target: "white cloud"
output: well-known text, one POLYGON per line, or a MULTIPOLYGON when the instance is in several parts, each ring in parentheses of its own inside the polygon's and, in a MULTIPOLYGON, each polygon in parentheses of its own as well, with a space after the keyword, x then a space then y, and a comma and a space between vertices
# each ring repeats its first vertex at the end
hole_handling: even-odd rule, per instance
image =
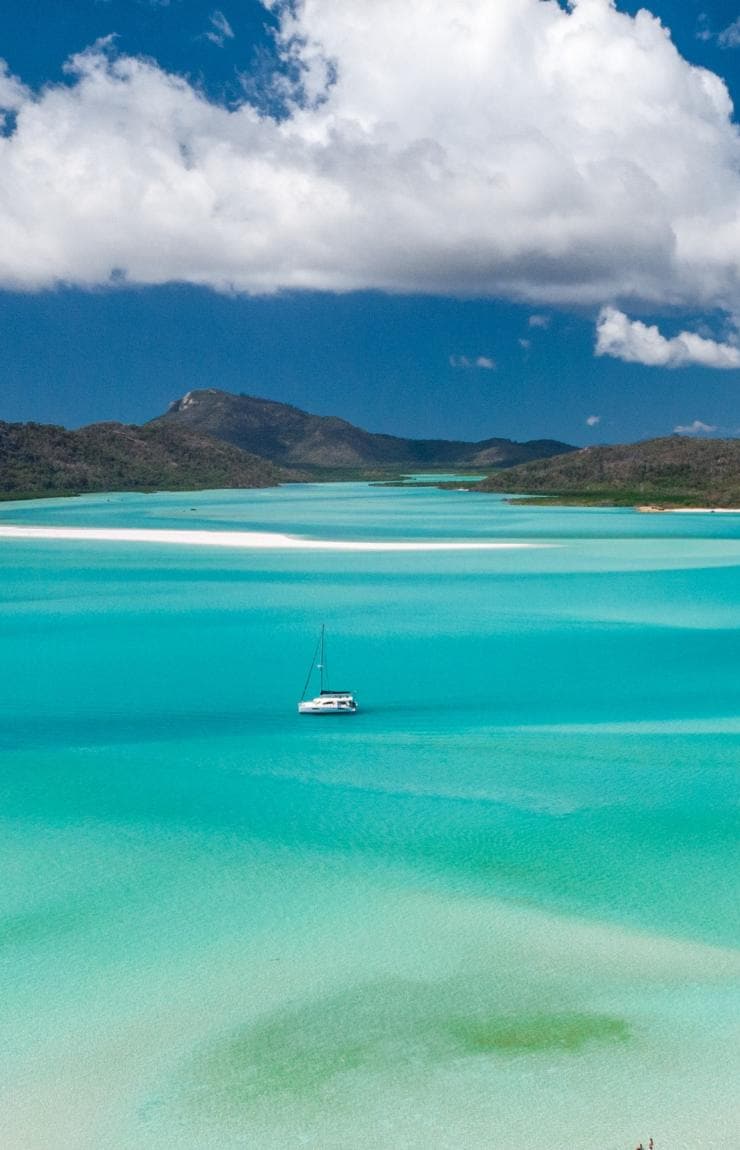
POLYGON ((712 433, 718 430, 717 426, 713 425, 709 425, 697 419, 688 425, 679 425, 674 428, 674 433, 685 435, 708 434, 712 433))
POLYGON ((450 366, 457 369, 468 369, 495 370, 496 366, 495 361, 488 356, 479 355, 474 357, 454 354, 449 357, 450 366))
POLYGON ((538 328, 545 329, 549 327, 550 323, 550 317, 545 315, 535 314, 529 317, 529 328, 538 328))
POLYGON ((740 369, 740 348, 732 344, 719 342, 685 331, 672 338, 664 337, 657 326, 631 320, 624 313, 613 307, 606 307, 601 310, 597 325, 596 355, 608 356, 632 363, 673 368, 694 365, 722 369, 740 369))
POLYGON ((214 10, 210 17, 211 28, 205 34, 205 38, 219 47, 223 47, 227 39, 233 39, 235 34, 229 22, 224 13, 219 10, 214 10))
POLYGON ((720 46, 728 48, 734 48, 740 46, 740 18, 738 18, 718 34, 717 38, 720 46))
POLYGON ((503 297, 548 306, 638 300, 665 305, 740 309, 740 141, 726 87, 718 77, 683 60, 657 19, 644 10, 630 17, 605 0, 573 0, 568 8, 552 0, 307 0, 263 0, 280 17, 280 52, 298 87, 281 80, 289 114, 278 123, 249 105, 222 107, 152 62, 114 56, 111 49, 97 48, 74 58, 67 82, 32 94, 2 74, 0 97, 17 110, 17 128, 0 141, 0 285, 33 289, 63 282, 90 285, 108 282, 115 268, 134 284, 183 281, 255 293, 301 288, 336 291, 364 289, 503 297))
POLYGON ((597 426, 601 421, 601 416, 595 415, 590 415, 585 421, 588 426, 593 428, 597 426))
POLYGON ((0 60, 0 111, 15 112, 31 99, 31 94, 18 79, 12 76, 9 72, 5 61, 0 60))

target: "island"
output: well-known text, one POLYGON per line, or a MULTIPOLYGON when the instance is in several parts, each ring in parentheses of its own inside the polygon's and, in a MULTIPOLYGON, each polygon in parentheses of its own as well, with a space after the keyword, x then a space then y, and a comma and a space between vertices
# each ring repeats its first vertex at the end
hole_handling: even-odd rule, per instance
POLYGON ((698 439, 685 436, 673 435, 630 444, 584 448, 552 458, 533 461, 491 474, 481 482, 469 486, 476 491, 502 493, 523 502, 594 506, 628 506, 644 511, 740 509, 740 439, 698 439))

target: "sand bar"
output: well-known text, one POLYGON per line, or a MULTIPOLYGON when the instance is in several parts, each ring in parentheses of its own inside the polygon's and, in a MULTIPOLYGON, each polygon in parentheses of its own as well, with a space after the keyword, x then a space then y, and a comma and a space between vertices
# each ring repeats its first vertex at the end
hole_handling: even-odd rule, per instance
POLYGON ((350 541, 313 539, 268 532, 75 527, 45 527, 0 525, 0 539, 17 540, 61 540, 83 542, 110 542, 189 546, 204 546, 254 550, 277 549, 311 550, 347 552, 437 552, 505 550, 537 548, 552 546, 546 543, 495 541, 395 541, 350 541))

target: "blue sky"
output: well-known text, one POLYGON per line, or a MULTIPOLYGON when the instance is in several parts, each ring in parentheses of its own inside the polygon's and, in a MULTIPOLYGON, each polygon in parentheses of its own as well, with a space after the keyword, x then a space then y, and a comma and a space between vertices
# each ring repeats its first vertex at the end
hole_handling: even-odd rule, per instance
POLYGON ((653 3, 648 7, 671 31, 677 54, 653 20, 627 20, 640 5, 587 0, 558 15, 553 1, 501 0, 495 21, 485 0, 462 0, 452 29, 423 26, 420 14, 455 9, 447 2, 345 0, 341 18, 328 0, 287 15, 251 0, 208 5, 195 0, 28 0, 6 4, 0 17, 0 55, 8 64, 0 99, 7 112, 0 154, 0 418, 80 424, 98 419, 145 420, 193 386, 224 386, 343 416, 374 430, 468 438, 553 436, 577 443, 629 440, 689 428, 699 433, 740 434, 740 266, 737 132, 720 83, 689 67, 697 64, 722 79, 733 101, 740 99, 740 26, 732 3, 653 3), (72 71, 68 59, 87 50, 72 71))

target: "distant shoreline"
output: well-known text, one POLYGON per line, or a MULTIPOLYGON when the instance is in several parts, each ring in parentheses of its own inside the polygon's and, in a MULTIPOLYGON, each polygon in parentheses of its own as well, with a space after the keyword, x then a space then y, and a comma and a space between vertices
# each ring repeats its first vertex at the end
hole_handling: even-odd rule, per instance
POLYGON ((635 510, 641 513, 707 514, 740 514, 740 508, 712 507, 663 507, 655 505, 643 505, 635 507, 635 510))
POLYGON ((547 543, 492 541, 346 541, 302 538, 279 533, 263 532, 76 527, 45 527, 0 525, 0 540, 28 540, 137 543, 185 546, 205 546, 251 550, 282 549, 351 552, 437 552, 511 550, 552 547, 547 543))

